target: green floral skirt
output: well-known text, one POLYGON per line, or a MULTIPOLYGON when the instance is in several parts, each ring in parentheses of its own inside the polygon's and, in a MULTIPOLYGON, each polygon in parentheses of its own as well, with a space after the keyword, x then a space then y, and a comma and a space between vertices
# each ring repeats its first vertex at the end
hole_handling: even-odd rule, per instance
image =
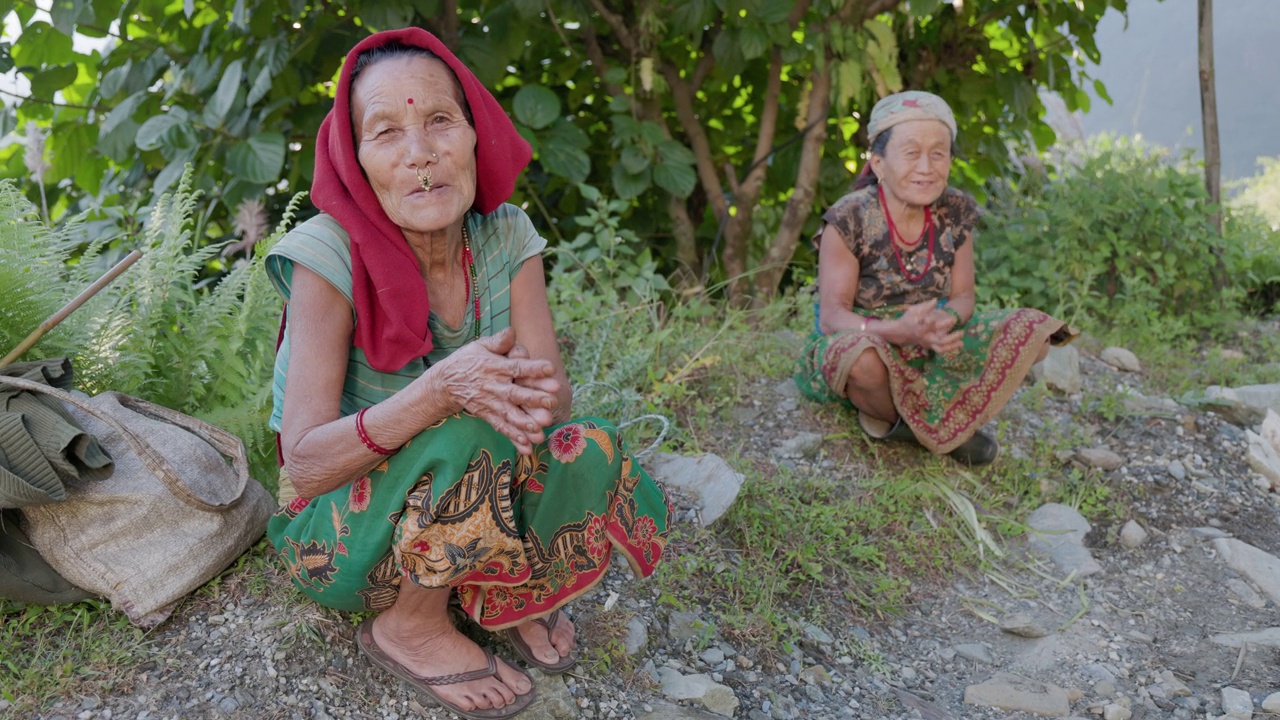
MULTIPOLYGON (((977 312, 963 328, 963 348, 945 356, 917 346, 902 347, 890 344, 877 334, 846 331, 828 335, 812 334, 799 360, 796 381, 805 396, 814 400, 848 403, 846 389, 849 373, 859 355, 873 349, 888 369, 890 395, 899 414, 921 444, 934 453, 948 453, 963 443, 1003 408, 1028 373, 1046 340, 1059 345, 1074 340, 1074 332, 1060 321, 1034 308, 977 312)), ((905 308, 892 308, 871 313, 884 318, 898 317, 905 308)))
POLYGON ((652 574, 665 546, 671 511, 663 491, 625 451, 617 428, 599 419, 576 420, 553 427, 531 456, 521 456, 507 438, 476 416, 454 415, 421 432, 374 471, 341 488, 309 500, 296 498, 281 508, 269 523, 268 533, 296 585, 319 604, 348 611, 389 609, 404 581, 431 588, 454 587, 465 611, 482 626, 494 631, 548 615, 600 581, 615 550, 623 554, 638 577, 652 574))

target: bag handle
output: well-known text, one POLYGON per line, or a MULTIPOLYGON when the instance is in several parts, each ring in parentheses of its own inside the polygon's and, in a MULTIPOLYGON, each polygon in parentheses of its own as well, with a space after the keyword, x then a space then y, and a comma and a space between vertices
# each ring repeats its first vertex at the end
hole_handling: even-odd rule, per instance
POLYGON ((209 512, 220 512, 233 507, 240 502, 249 479, 248 464, 242 442, 229 432, 193 417, 144 400, 119 393, 112 393, 121 405, 192 432, 203 439, 222 454, 231 459, 237 485, 233 500, 220 504, 210 503, 198 497, 187 488, 168 460, 145 440, 114 418, 92 404, 68 392, 26 379, 0 375, 0 383, 39 394, 47 395, 90 414, 119 433, 131 446, 147 470, 154 474, 173 495, 189 506, 209 512))

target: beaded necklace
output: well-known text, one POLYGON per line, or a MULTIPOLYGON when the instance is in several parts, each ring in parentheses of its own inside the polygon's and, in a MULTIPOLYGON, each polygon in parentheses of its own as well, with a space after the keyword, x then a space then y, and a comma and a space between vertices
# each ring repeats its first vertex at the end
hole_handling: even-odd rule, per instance
POLYGON ((905 278, 910 282, 917 282, 924 278, 931 266, 934 258, 935 228, 929 206, 925 206, 925 223, 921 231, 921 235, 911 247, 917 247, 927 231, 929 237, 927 254, 924 266, 918 275, 912 275, 904 262, 899 244, 908 245, 905 239, 897 229, 887 204, 883 187, 878 185, 879 199, 891 233, 891 243, 900 269, 905 278))
POLYGON ((463 242, 463 259, 467 266, 467 272, 464 277, 466 281, 466 294, 473 297, 474 318, 473 323, 473 339, 478 339, 480 335, 481 315, 476 264, 471 249, 469 233, 464 222, 462 230, 463 242))

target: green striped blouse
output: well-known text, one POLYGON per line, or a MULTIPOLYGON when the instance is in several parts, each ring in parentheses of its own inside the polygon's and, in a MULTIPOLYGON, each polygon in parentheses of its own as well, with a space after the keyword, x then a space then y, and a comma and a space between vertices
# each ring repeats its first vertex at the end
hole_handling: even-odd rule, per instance
MULTIPOLYGON (((514 205, 504 204, 488 215, 468 213, 465 222, 472 238, 481 305, 481 335, 491 335, 510 326, 510 284, 526 260, 540 254, 547 243, 538 233, 525 213, 514 205)), ((349 236, 331 216, 321 214, 304 222, 279 241, 269 254, 266 263, 269 277, 287 304, 290 298, 293 264, 299 263, 321 276, 341 292, 348 302, 352 303, 352 278, 349 236)), ((472 318, 469 312, 461 326, 452 327, 431 312, 428 320, 434 347, 426 359, 415 359, 395 372, 385 373, 372 369, 360 348, 351 347, 341 402, 341 411, 344 416, 386 399, 422 374, 430 364, 440 361, 471 339, 472 318)), ((270 425, 273 430, 280 432, 286 374, 289 366, 290 347, 287 328, 275 360, 273 386, 274 405, 270 425)))

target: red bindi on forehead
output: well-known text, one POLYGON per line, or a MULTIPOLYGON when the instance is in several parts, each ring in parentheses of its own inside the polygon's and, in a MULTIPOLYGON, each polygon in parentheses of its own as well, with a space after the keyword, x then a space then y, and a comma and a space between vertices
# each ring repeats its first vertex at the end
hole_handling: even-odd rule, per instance
POLYGON ((411 105, 414 104, 414 99, 412 98, 408 98, 407 100, 407 104, 411 105))

